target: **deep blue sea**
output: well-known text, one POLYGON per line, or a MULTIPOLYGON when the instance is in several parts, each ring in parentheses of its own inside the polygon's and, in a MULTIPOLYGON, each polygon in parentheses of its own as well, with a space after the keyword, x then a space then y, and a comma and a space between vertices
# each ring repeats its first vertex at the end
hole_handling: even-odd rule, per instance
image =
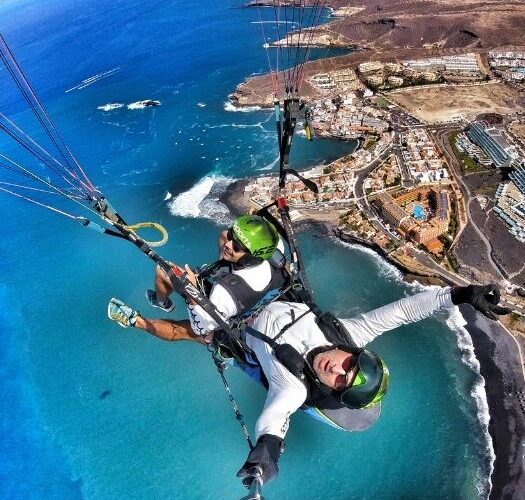
MULTIPOLYGON (((1 232, 0 253, 0 499, 193 499, 240 498, 245 492, 235 476, 248 451, 208 353, 201 346, 162 342, 138 331, 121 329, 106 318, 106 302, 115 295, 150 315, 156 314, 145 302, 144 292, 152 283, 154 265, 130 244, 86 230, 67 219, 0 193, 1 232)), ((195 265, 215 259, 217 233, 232 217, 217 199, 230 180, 275 170, 277 153, 272 115, 266 111, 232 112, 225 104, 238 81, 267 69, 255 12, 230 8, 230 1, 47 0, 9 0, 0 5, 0 29, 57 126, 90 177, 128 221, 154 220, 163 223, 171 235, 161 254, 177 262, 195 265), (145 99, 160 100, 160 107, 128 110, 127 105, 145 99), (113 102, 125 105, 107 112, 97 108, 113 102)), ((293 416, 279 478, 265 487, 266 499, 479 499, 487 497, 493 452, 487 434, 488 417, 483 387, 469 337, 460 326, 462 317, 452 316, 405 327, 376 340, 373 346, 388 362, 391 372, 391 388, 376 426, 361 434, 342 433, 300 414, 293 416)), ((305 231, 299 235, 310 278, 319 304, 345 318, 418 291, 403 283, 399 274, 372 254, 331 240, 317 238, 305 231)), ((318 140, 311 144, 297 136, 291 163, 298 169, 348 153, 352 145, 318 140)), ((232 368, 227 375, 251 430, 264 401, 264 391, 232 368)), ((1 111, 23 124, 27 131, 39 134, 1 69, 1 111)), ((0 150, 9 152, 13 146, 2 136, 0 150)), ((180 300, 174 317, 185 317, 180 300)))

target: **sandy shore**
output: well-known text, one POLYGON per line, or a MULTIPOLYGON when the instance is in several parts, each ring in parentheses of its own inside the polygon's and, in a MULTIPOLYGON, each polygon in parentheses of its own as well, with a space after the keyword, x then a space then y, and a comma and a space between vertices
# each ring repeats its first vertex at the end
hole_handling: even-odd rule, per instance
POLYGON ((496 456, 492 478, 492 486, 491 499, 522 499, 525 491, 525 475, 523 469, 523 447, 525 443, 525 406, 522 402, 525 389, 522 368, 522 364, 516 342, 500 323, 489 320, 477 313, 469 306, 461 306, 460 310, 467 323, 466 328, 472 338, 476 356, 480 363, 481 374, 485 380, 485 389, 490 412, 489 432, 491 436, 496 456))
MULTIPOLYGON (((466 328, 472 339, 476 356, 480 363, 481 374, 485 380, 485 388, 490 415, 489 430, 496 456, 493 473, 491 477, 492 489, 489 499, 522 499, 525 491, 525 478, 523 448, 525 444, 525 385, 522 362, 516 340, 512 336, 499 322, 490 321, 469 306, 461 306, 460 310, 467 323, 466 328)), ((338 213, 309 212, 310 218, 301 219, 296 225, 299 230, 307 228, 320 236, 333 236, 337 225, 338 213)), ((250 205, 244 193, 244 188, 250 180, 244 179, 231 184, 220 200, 235 214, 247 213, 250 205)), ((397 263, 387 259, 402 271, 407 281, 417 280, 425 284, 432 283, 426 276, 411 275, 397 263)), ((386 258, 384 254, 372 245, 365 245, 369 248, 376 250, 381 257, 386 258)))

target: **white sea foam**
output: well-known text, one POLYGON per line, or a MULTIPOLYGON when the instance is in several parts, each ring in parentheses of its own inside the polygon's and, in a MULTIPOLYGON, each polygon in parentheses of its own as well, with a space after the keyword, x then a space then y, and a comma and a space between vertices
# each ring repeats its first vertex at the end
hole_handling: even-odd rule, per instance
POLYGON ((127 108, 131 110, 139 109, 143 109, 147 107, 155 107, 161 105, 161 102, 157 100, 141 100, 143 101, 138 101, 127 105, 127 108))
POLYGON ((265 130, 263 126, 263 122, 257 122, 259 123, 251 124, 241 124, 231 123, 227 124, 211 125, 206 124, 205 126, 209 129, 226 128, 237 128, 242 129, 255 128, 259 128, 263 130, 265 130))
POLYGON ((258 21, 252 21, 249 23, 254 24, 286 24, 292 26, 298 26, 298 23, 294 22, 285 21, 269 20, 260 20, 258 21))
POLYGON ((230 222, 232 217, 227 207, 218 200, 220 196, 235 179, 218 175, 212 174, 204 177, 197 182, 193 187, 171 199, 168 203, 169 209, 171 214, 183 217, 194 218, 198 217, 211 219, 221 224, 226 224, 230 222))
POLYGON ((273 166, 273 164, 269 165, 256 169, 258 171, 268 171, 272 170, 273 166))
POLYGON ((124 123, 114 122, 105 120, 104 119, 102 123, 106 124, 120 128, 127 128, 128 126, 128 125, 124 123))
POLYGON ((78 84, 66 90, 65 93, 70 92, 74 90, 80 90, 101 80, 108 77, 117 72, 122 68, 120 66, 109 70, 105 71, 90 77, 83 80, 78 84))
POLYGON ((206 107, 206 104, 201 102, 199 102, 198 101, 197 106, 202 108, 206 107))
POLYGON ((295 134, 298 135, 305 137, 306 137, 306 129, 305 131, 304 127, 297 127, 295 131, 295 134))
POLYGON ((224 103, 224 109, 225 111, 234 112, 242 112, 247 113, 257 111, 263 109, 259 106, 255 106, 239 107, 234 106, 231 102, 228 101, 224 103))
POLYGON ((107 112, 112 110, 121 108, 125 105, 121 103, 109 103, 102 106, 98 106, 97 109, 107 112))
POLYGON ((339 244, 347 248, 350 248, 364 253, 370 256, 375 260, 378 265, 379 269, 379 274, 389 279, 394 279, 401 282, 403 281, 403 274, 395 266, 391 264, 379 255, 373 250, 364 246, 352 243, 348 243, 334 237, 335 241, 339 244))
POLYGON ((461 360, 477 374, 471 390, 471 396, 475 403, 477 411, 477 417, 484 429, 483 436, 484 445, 490 461, 488 474, 478 478, 477 488, 481 496, 488 498, 491 488, 491 483, 490 478, 494 469, 495 453, 491 437, 488 430, 490 415, 485 388, 485 381, 480 372, 480 364, 477 358, 476 358, 471 336, 465 328, 466 322, 459 310, 456 306, 451 311, 446 321, 447 326, 456 333, 457 345, 461 352, 461 360))

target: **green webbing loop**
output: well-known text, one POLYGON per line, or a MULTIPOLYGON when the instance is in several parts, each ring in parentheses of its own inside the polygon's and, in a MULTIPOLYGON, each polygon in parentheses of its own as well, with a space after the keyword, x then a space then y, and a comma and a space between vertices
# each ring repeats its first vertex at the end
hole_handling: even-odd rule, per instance
POLYGON ((165 244, 168 240, 168 233, 166 229, 161 225, 157 223, 151 222, 144 222, 131 225, 123 226, 127 229, 131 231, 136 233, 140 229, 150 228, 158 231, 161 235, 161 240, 150 242, 152 241, 142 240, 151 247, 159 247, 165 244))

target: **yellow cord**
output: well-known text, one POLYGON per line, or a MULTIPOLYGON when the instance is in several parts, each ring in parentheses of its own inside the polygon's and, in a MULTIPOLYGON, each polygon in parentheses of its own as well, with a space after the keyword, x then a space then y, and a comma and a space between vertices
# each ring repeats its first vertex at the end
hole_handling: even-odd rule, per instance
POLYGON ((140 229, 149 228, 153 229, 157 231, 161 234, 162 238, 160 240, 151 242, 144 240, 146 244, 152 247, 158 247, 164 245, 168 240, 168 233, 165 228, 161 225, 157 223, 151 222, 144 222, 138 223, 133 225, 125 226, 124 227, 129 230, 135 232, 140 229))

